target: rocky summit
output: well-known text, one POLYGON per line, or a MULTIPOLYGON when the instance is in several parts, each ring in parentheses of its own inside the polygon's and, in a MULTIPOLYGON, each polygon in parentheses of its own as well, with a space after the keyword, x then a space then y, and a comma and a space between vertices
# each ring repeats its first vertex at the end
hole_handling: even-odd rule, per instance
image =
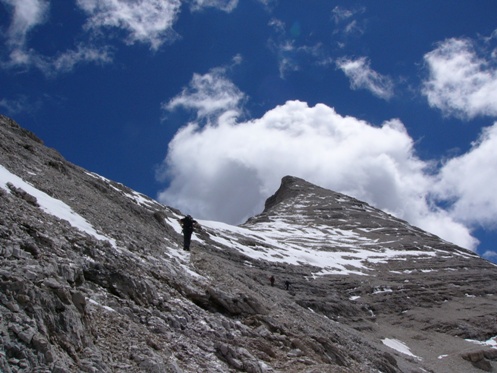
POLYGON ((65 160, 56 150, 45 147, 43 141, 8 118, 0 115, 0 372, 15 372, 309 372, 357 373, 362 372, 470 372, 495 371, 497 367, 497 322, 497 267, 471 252, 447 242, 354 198, 318 187, 299 178, 286 176, 273 196, 268 198, 263 212, 239 226, 200 220, 189 252, 182 250, 181 212, 65 160))

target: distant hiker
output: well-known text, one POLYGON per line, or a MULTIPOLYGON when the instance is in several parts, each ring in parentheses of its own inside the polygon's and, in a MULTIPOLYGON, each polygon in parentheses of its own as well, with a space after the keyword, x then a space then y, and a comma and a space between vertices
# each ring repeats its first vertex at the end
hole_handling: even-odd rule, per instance
POLYGON ((188 215, 183 218, 179 220, 180 223, 182 227, 182 230, 184 238, 184 250, 189 251, 190 251, 190 249, 191 237, 194 230, 194 226, 199 223, 197 223, 190 215, 188 215))
POLYGON ((286 279, 285 284, 286 290, 289 290, 289 286, 292 284, 287 280, 286 279))
POLYGON ((275 280, 274 276, 271 276, 270 278, 270 282, 271 286, 274 286, 275 280))

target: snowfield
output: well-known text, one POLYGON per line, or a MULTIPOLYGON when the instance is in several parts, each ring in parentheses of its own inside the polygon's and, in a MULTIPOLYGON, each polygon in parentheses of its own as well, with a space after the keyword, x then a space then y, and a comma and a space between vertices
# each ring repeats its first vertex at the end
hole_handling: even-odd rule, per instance
POLYGON ((92 236, 98 240, 109 241, 114 248, 116 248, 116 241, 112 238, 108 237, 103 234, 98 232, 86 219, 72 210, 72 208, 63 202, 50 196, 44 192, 34 187, 19 177, 13 174, 0 164, 0 185, 6 192, 11 193, 11 191, 6 184, 10 183, 36 198, 37 202, 42 210, 46 213, 68 222, 75 228, 92 236))
POLYGON ((353 274, 360 275, 367 275, 372 264, 383 262, 394 258, 403 260, 407 257, 422 259, 437 256, 437 251, 428 246, 421 250, 408 250, 398 251, 386 248, 379 251, 373 251, 369 247, 371 242, 355 232, 326 226, 308 227, 301 227, 281 221, 258 224, 257 231, 239 226, 232 226, 224 223, 202 220, 200 224, 216 234, 210 237, 215 241, 222 245, 233 248, 254 259, 265 260, 269 262, 297 265, 310 265, 320 269, 312 275, 319 276, 334 274, 343 275, 353 274), (240 241, 240 237, 252 239, 256 244, 250 246, 240 241), (327 248, 322 247, 324 241, 327 248), (332 252, 330 248, 334 248, 332 252))

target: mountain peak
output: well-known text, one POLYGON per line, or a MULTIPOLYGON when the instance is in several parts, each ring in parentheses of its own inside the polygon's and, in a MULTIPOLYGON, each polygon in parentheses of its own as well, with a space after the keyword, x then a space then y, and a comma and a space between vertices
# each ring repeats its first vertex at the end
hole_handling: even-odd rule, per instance
POLYGON ((310 190, 317 187, 303 179, 292 176, 286 176, 282 178, 280 187, 275 193, 275 194, 268 198, 265 203, 265 208, 264 212, 266 212, 287 199, 296 197, 300 193, 306 190, 310 190))
POLYGON ((423 237, 424 243, 432 248, 442 246, 455 247, 434 235, 413 226, 404 221, 373 207, 366 203, 349 196, 320 187, 300 178, 286 175, 282 180, 279 189, 266 201, 264 211, 260 214, 248 220, 246 224, 253 225, 259 222, 283 221, 287 224, 325 227, 347 231, 362 236, 366 240, 372 240, 386 246, 398 249, 411 247, 410 241, 413 236, 423 237))

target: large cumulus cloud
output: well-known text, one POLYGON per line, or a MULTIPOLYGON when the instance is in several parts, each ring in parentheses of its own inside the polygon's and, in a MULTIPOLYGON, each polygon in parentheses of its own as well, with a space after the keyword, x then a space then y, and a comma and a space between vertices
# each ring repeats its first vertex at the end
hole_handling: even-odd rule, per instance
MULTIPOLYGON (((180 129, 169 145, 168 153, 162 167, 162 176, 169 179, 170 185, 158 195, 159 200, 201 218, 237 223, 243 222, 246 218, 262 211, 265 199, 275 192, 283 176, 290 175, 301 177, 320 186, 348 194, 372 204, 420 227, 467 248, 474 249, 478 241, 471 236, 470 229, 448 211, 436 206, 436 199, 448 199, 447 184, 458 181, 435 172, 434 163, 421 160, 416 156, 413 141, 399 119, 388 120, 379 127, 353 117, 341 115, 329 106, 318 104, 312 107, 301 101, 291 101, 270 110, 261 118, 239 122, 232 107, 229 115, 222 115, 207 124, 193 122, 180 129), (438 185, 436 194, 432 191, 438 185)), ((198 97, 199 92, 194 91, 191 97, 198 97)), ((183 91, 182 100, 188 100, 183 91)))
POLYGON ((450 202, 450 212, 455 218, 468 224, 477 224, 483 227, 493 229, 497 228, 497 201, 495 190, 497 183, 497 123, 492 126, 484 128, 478 140, 473 142, 471 150, 465 154, 448 160, 439 173, 437 182, 434 186, 434 191, 439 198, 450 202))

